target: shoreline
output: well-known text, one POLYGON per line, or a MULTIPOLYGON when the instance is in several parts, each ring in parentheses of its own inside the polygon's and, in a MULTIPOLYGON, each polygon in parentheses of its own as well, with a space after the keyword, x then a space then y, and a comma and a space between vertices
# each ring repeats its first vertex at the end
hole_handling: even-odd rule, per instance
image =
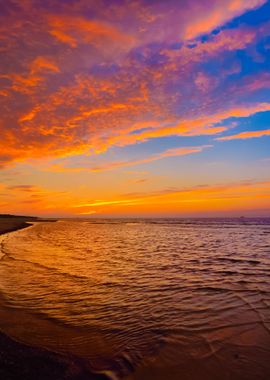
POLYGON ((33 347, 17 341, 0 331, 0 378, 7 380, 34 380, 38 379, 43 380, 55 379, 60 380, 107 380, 110 378, 104 374, 94 373, 89 367, 88 363, 84 360, 75 356, 66 354, 66 355, 57 353, 38 347, 33 347))
POLYGON ((19 224, 15 224, 14 226, 6 227, 0 226, 0 236, 8 233, 12 232, 29 227, 33 224, 30 222, 22 222, 19 224))
MULTIPOLYGON (((41 347, 35 347, 18 341, 8 335, 0 329, 0 378, 7 380, 37 380, 35 379, 44 380, 54 379, 61 380, 107 380, 110 378, 104 374, 99 374, 92 371, 86 360, 73 355, 58 353, 46 349, 41 347)), ((43 222, 43 220, 36 220, 18 217, 19 218, 0 218, 0 240, 5 234, 32 226, 35 221, 43 222)))
POLYGON ((7 233, 14 232, 14 231, 29 227, 33 224, 32 223, 38 220, 37 218, 29 217, 11 217, 13 216, 7 217, 1 217, 0 215, 0 236, 7 233))
POLYGON ((58 220, 56 219, 41 219, 33 217, 28 218, 26 217, 5 217, 5 218, 0 216, 0 236, 8 233, 12 232, 29 227, 31 227, 34 223, 39 222, 39 223, 44 222, 55 222, 58 220))

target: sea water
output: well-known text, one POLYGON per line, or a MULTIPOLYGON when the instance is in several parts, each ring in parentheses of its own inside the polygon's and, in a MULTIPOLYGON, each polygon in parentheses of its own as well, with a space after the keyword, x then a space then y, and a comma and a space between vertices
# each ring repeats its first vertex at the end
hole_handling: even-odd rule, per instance
POLYGON ((113 378, 144 379, 267 380, 270 376, 270 219, 160 219, 62 220, 55 222, 37 223, 28 228, 2 236, 0 260, 0 329, 24 342, 62 352, 70 352, 88 360, 93 369, 106 372, 113 378))

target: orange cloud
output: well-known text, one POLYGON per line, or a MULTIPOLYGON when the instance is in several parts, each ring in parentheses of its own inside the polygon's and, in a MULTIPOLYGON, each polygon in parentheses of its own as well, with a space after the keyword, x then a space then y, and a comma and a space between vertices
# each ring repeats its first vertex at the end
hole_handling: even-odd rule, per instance
POLYGON ((159 160, 168 157, 173 157, 187 155, 194 153, 198 153, 203 151, 206 147, 207 148, 211 147, 211 145, 205 145, 203 146, 186 147, 169 149, 165 151, 155 155, 153 155, 144 159, 137 160, 131 161, 126 161, 114 162, 92 168, 91 171, 98 172, 106 170, 109 170, 121 167, 133 166, 136 165, 143 164, 159 160))
POLYGON ((11 74, 10 77, 13 83, 12 86, 12 90, 21 93, 28 95, 31 95, 36 92, 37 88, 39 87, 40 83, 42 83, 44 79, 42 76, 38 75, 29 75, 11 74))
POLYGON ((110 43, 121 45, 125 47, 134 45, 134 37, 129 36, 125 33, 123 33, 117 28, 104 22, 86 19, 80 16, 60 15, 49 15, 47 17, 51 35, 61 42, 70 45, 70 47, 75 48, 82 43, 95 45, 96 47, 104 49, 104 44, 108 45, 110 43))
POLYGON ((31 62, 30 69, 31 74, 34 74, 39 72, 50 71, 57 73, 60 72, 59 68, 53 60, 43 56, 38 56, 31 62))
POLYGON ((130 213, 137 212, 140 214, 145 211, 149 213, 157 214, 161 212, 177 212, 181 213, 186 212, 192 213, 193 212, 206 211, 210 212, 217 211, 225 211, 246 209, 250 205, 251 199, 255 210, 258 206, 263 207, 270 208, 270 181, 240 181, 234 183, 211 185, 201 185, 179 189, 168 189, 152 192, 128 194, 117 199, 106 199, 89 201, 84 203, 74 204, 74 208, 82 209, 82 212, 89 212, 93 206, 96 212, 101 214, 113 212, 115 214, 123 212, 130 213))
MULTIPOLYGON (((257 104, 235 107, 206 116, 200 116, 196 118, 181 121, 170 126, 164 126, 156 124, 152 124, 153 127, 139 133, 133 134, 129 134, 113 136, 104 141, 103 149, 106 150, 108 146, 115 145, 122 146, 132 144, 141 141, 147 141, 148 139, 173 135, 182 136, 214 135, 225 131, 228 128, 224 126, 216 126, 214 125, 222 122, 227 119, 232 118, 247 117, 260 112, 270 111, 270 103, 260 103, 262 104, 257 104)), ((103 142, 96 141, 97 146, 103 142)))
POLYGON ((13 73, 6 75, 6 79, 10 80, 12 83, 12 90, 29 95, 35 94, 40 87, 46 80, 46 76, 49 74, 55 74, 60 72, 60 70, 56 63, 53 60, 43 56, 38 56, 28 64, 28 70, 21 74, 13 73))
POLYGON ((221 1, 214 4, 209 4, 211 8, 209 9, 206 7, 204 2, 200 3, 195 3, 195 8, 196 12, 192 12, 193 16, 189 23, 186 26, 184 32, 184 39, 192 39, 202 34, 208 33, 218 27, 224 25, 228 21, 238 16, 247 11, 258 7, 263 5, 267 0, 227 0, 225 1, 221 1))
MULTIPOLYGON (((270 110, 270 104, 266 103, 255 104, 232 108, 205 116, 196 116, 192 118, 176 121, 172 119, 164 122, 158 120, 138 122, 132 122, 151 109, 151 105, 146 102, 131 104, 126 98, 126 103, 113 103, 95 108, 82 107, 82 111, 77 115, 70 115, 77 102, 86 87, 74 87, 75 94, 70 95, 67 88, 55 95, 42 105, 36 107, 27 114, 21 115, 19 121, 21 125, 21 137, 2 127, 2 139, 0 143, 2 156, 2 162, 20 161, 30 158, 53 157, 64 157, 79 154, 91 154, 103 152, 112 146, 124 146, 159 137, 178 135, 183 136, 214 135, 224 131, 229 127, 216 125, 231 117, 247 117, 256 113, 270 110), (58 106, 63 110, 57 115, 58 106)), ((116 167, 120 165, 115 163, 116 167)))
POLYGON ((51 35, 56 38, 56 39, 62 43, 67 44, 71 47, 74 48, 78 47, 77 46, 77 42, 76 39, 65 33, 60 30, 56 29, 54 29, 50 31, 51 35))
POLYGON ((3 201, 2 210, 0 211, 9 213, 10 212, 20 213, 28 215, 29 213, 29 205, 31 205, 31 214, 47 214, 52 210, 56 210, 65 209, 65 205, 71 200, 70 196, 68 192, 59 191, 38 186, 32 185, 25 184, 21 185, 3 186, 4 191, 0 196, 1 197, 0 201, 3 201))
POLYGON ((216 139, 217 140, 223 141, 239 139, 245 139, 256 138, 264 136, 270 136, 270 129, 266 129, 268 130, 250 131, 242 132, 240 133, 228 136, 221 137, 216 139))
POLYGON ((159 160, 168 157, 174 157, 186 155, 194 153, 198 153, 202 151, 207 148, 212 147, 211 145, 202 145, 204 146, 199 146, 185 147, 169 149, 165 151, 158 154, 153 155, 146 158, 137 160, 129 161, 119 161, 106 163, 98 166, 90 167, 85 166, 83 167, 78 167, 72 168, 64 167, 60 165, 56 165, 50 166, 47 170, 51 171, 60 172, 78 172, 83 171, 96 172, 100 172, 105 171, 131 166, 143 164, 159 160))
POLYGON ((35 186, 33 185, 12 185, 14 186, 9 186, 8 185, 7 190, 11 190, 27 192, 33 192, 35 193, 40 190, 35 186))
POLYGON ((90 203, 81 204, 77 206, 74 206, 75 208, 78 207, 78 208, 85 207, 90 207, 103 206, 124 204, 128 205, 132 205, 137 203, 137 201, 135 198, 134 200, 130 199, 131 200, 127 199, 129 200, 119 200, 105 201, 99 200, 101 201, 97 201, 90 203))
POLYGON ((124 6, 116 3, 101 7, 99 2, 91 5, 91 19, 89 15, 89 5, 88 1, 73 2, 47 7, 41 2, 36 6, 31 0, 27 4, 15 1, 20 12, 14 12, 13 7, 7 8, 6 17, 1 17, 6 60, 2 63, 5 74, 0 78, 4 85, 1 91, 4 111, 1 117, 0 165, 31 159, 50 157, 64 157, 79 154, 93 154, 103 152, 113 146, 123 146, 165 136, 184 136, 215 135, 229 128, 222 122, 230 117, 246 117, 270 108, 265 104, 231 106, 241 101, 238 95, 228 98, 228 91, 213 97, 212 90, 218 87, 220 78, 215 78, 194 66, 212 55, 245 47, 256 40, 261 28, 244 28, 226 29, 193 46, 184 41, 180 49, 169 49, 173 40, 181 41, 181 27, 188 31, 188 25, 198 25, 197 16, 185 18, 194 5, 201 19, 207 13, 217 22, 223 22, 248 9, 252 9, 264 3, 260 0, 232 1, 209 1, 209 10, 198 1, 187 2, 187 7, 180 6, 177 2, 169 7, 164 3, 125 2, 124 6), (165 42, 160 47, 154 46, 158 40, 165 42), (224 16, 219 15, 220 8, 226 11, 224 16), (184 22, 170 23, 175 18, 184 22), (168 28, 163 28, 164 22, 168 28))

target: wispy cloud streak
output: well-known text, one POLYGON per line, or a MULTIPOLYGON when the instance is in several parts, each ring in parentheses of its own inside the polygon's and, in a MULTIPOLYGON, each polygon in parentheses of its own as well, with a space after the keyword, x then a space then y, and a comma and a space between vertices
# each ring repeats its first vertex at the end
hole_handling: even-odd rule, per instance
POLYGON ((246 139, 257 138, 265 136, 270 136, 270 129, 266 129, 268 130, 249 131, 239 133, 232 135, 221 137, 217 138, 217 140, 224 141, 242 139, 246 139))

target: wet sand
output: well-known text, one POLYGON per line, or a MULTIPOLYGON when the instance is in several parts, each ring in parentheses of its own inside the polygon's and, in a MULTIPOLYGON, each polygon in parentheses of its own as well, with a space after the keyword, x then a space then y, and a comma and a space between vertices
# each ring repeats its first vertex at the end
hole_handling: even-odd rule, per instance
POLYGON ((17 342, 6 335, 0 332, 0 378, 4 380, 46 380, 50 379, 57 380, 104 380, 108 378, 104 375, 100 374, 95 374, 87 367, 87 363, 81 359, 74 356, 61 355, 39 348, 34 348, 24 344, 17 342))
POLYGON ((0 235, 6 233, 14 231, 20 229, 24 228, 29 227, 30 223, 35 220, 35 219, 19 217, 9 217, 11 218, 6 217, 4 218, 0 217, 0 235))
POLYGON ((46 219, 34 217, 20 216, 6 215, 0 214, 0 235, 11 232, 28 227, 35 222, 54 222, 58 220, 56 219, 46 219))
POLYGON ((58 220, 56 219, 49 219, 33 217, 15 216, 2 217, 0 213, 0 235, 18 230, 31 226, 33 223, 40 222, 44 223, 45 222, 55 222, 58 220))

